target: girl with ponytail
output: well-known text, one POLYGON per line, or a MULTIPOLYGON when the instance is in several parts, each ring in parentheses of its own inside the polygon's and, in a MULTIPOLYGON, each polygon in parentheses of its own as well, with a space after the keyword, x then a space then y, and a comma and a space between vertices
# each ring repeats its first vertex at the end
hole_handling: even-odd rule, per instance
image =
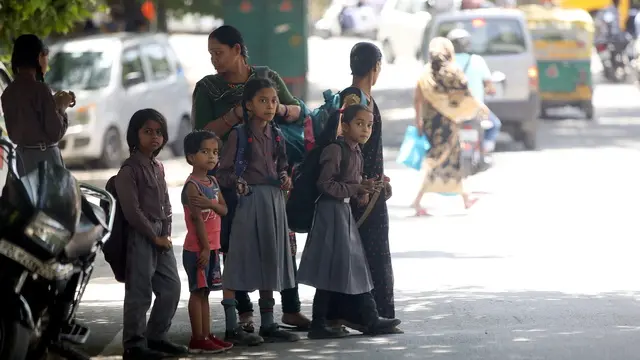
POLYGON ((44 82, 44 78, 48 65, 48 50, 37 36, 32 34, 25 34, 18 37, 15 41, 11 61, 11 66, 15 79, 5 90, 1 98, 2 106, 5 116, 6 129, 10 139, 17 145, 18 163, 18 172, 21 176, 36 168, 39 162, 46 161, 64 165, 57 143, 63 138, 68 126, 68 121, 65 112, 67 108, 73 106, 75 102, 73 93, 61 91, 52 96, 51 90, 44 82))
POLYGON ((222 187, 234 189, 237 195, 237 203, 231 222, 230 238, 222 277, 226 332, 225 340, 240 345, 258 345, 266 340, 291 342, 299 340, 298 335, 282 330, 274 320, 274 303, 273 292, 296 288, 294 257, 282 254, 289 254, 291 247, 285 208, 285 192, 291 189, 291 180, 287 173, 288 165, 284 140, 278 128, 274 125, 273 120, 280 105, 275 83, 266 78, 253 78, 245 84, 241 103, 243 123, 230 132, 224 147, 217 176, 222 187), (250 333, 238 323, 236 291, 252 292, 260 290, 259 304, 261 319, 259 334, 250 333), (241 158, 238 151, 244 151, 241 158))

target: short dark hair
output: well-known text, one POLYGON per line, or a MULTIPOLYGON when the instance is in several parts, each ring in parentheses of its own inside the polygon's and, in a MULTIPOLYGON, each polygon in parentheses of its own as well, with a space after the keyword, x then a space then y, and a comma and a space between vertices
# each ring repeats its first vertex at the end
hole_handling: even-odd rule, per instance
POLYGON ((190 165, 194 165, 189 160, 188 156, 197 154, 201 147, 203 141, 212 139, 216 139, 220 148, 222 144, 221 141, 214 132, 207 130, 196 130, 185 136, 183 144, 184 152, 186 160, 190 165))
POLYGON ((152 155, 157 156, 169 140, 167 122, 165 117, 161 113, 156 110, 151 108, 137 110, 130 119, 127 130, 126 138, 130 154, 133 154, 139 147, 139 132, 147 121, 151 120, 156 122, 160 125, 163 138, 163 142, 159 149, 157 149, 152 155))
POLYGON ((36 70, 36 79, 39 81, 44 81, 44 76, 39 61, 40 54, 48 53, 48 49, 40 38, 33 34, 22 34, 15 40, 11 59, 11 67, 15 77, 17 74, 19 68, 28 68, 36 70))
POLYGON ((376 66, 376 64, 382 60, 382 54, 380 49, 375 44, 368 42, 359 42, 353 46, 350 55, 350 68, 354 76, 362 77, 368 75, 376 66))

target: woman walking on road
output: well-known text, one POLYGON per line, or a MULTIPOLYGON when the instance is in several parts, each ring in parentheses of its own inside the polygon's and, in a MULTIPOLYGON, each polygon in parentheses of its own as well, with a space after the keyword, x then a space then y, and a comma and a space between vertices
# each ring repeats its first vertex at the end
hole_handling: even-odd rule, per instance
POLYGON ((44 82, 44 75, 48 66, 48 50, 37 36, 32 34, 23 34, 16 39, 11 59, 11 64, 15 79, 6 89, 2 95, 2 107, 5 114, 6 129, 11 141, 17 145, 18 163, 18 172, 20 176, 24 175, 37 167, 39 162, 45 161, 63 165, 58 143, 64 135, 69 125, 65 111, 75 101, 72 93, 61 91, 52 96, 51 90, 44 82))
MULTIPOLYGON (((241 101, 246 81, 259 77, 267 77, 276 84, 279 103, 276 114, 291 122, 295 121, 299 118, 301 109, 298 102, 291 94, 278 74, 267 67, 256 67, 248 65, 248 52, 241 34, 235 27, 225 25, 216 29, 209 35, 208 48, 213 66, 218 74, 206 76, 197 83, 194 91, 192 116, 194 129, 205 129, 215 132, 225 143, 232 128, 243 121, 241 101)), ((310 326, 310 320, 300 312, 301 308, 297 286, 293 288, 281 291, 283 311, 282 324, 305 330, 310 326)), ((240 315, 240 322, 248 332, 253 332, 253 306, 247 292, 237 291, 235 296, 238 303, 237 309, 240 315)), ((228 220, 234 216, 230 206, 229 216, 223 218, 221 241, 224 252, 230 235, 230 225, 228 220)), ((292 244, 292 258, 296 256, 295 236, 290 236, 292 244)))
POLYGON ((457 193, 463 196, 465 208, 471 207, 475 202, 462 188, 463 173, 461 168, 460 155, 461 150, 458 135, 458 126, 457 121, 469 119, 477 116, 480 111, 483 116, 488 116, 488 108, 474 98, 469 90, 466 78, 463 71, 454 61, 454 47, 450 40, 442 37, 436 37, 429 43, 429 56, 430 60, 420 78, 416 87, 414 100, 416 127, 427 136, 431 145, 427 158, 428 169, 420 189, 413 203, 417 216, 428 215, 427 211, 421 207, 421 201, 424 194, 428 192, 447 193, 457 193))

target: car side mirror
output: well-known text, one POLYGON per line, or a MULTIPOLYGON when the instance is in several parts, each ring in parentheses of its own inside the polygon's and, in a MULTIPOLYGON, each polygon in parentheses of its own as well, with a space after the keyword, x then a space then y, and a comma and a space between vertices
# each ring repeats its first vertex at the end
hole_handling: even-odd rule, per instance
POLYGON ((142 73, 140 72, 130 72, 124 77, 123 81, 123 85, 126 89, 130 87, 141 83, 144 82, 144 78, 142 73))

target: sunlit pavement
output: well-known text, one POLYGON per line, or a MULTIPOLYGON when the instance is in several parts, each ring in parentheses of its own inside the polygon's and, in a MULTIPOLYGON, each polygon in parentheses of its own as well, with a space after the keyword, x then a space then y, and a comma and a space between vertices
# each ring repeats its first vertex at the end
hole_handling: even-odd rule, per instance
MULTIPOLYGON (((414 71, 421 65, 407 60, 406 64, 386 65, 378 88, 374 93, 383 112, 388 175, 392 180, 395 195, 388 201, 391 221, 391 243, 396 285, 397 316, 402 319, 405 334, 372 338, 356 336, 337 341, 302 341, 296 344, 281 344, 234 350, 226 355, 211 358, 246 359, 461 359, 639 359, 640 308, 636 300, 640 289, 638 257, 640 253, 636 233, 640 153, 640 92, 635 85, 597 85, 595 101, 599 121, 588 123, 569 111, 559 112, 560 119, 544 121, 540 129, 539 151, 527 152, 507 142, 502 146, 506 150, 495 155, 495 167, 469 180, 468 188, 481 199, 469 212, 462 209, 462 200, 456 197, 430 196, 423 203, 435 216, 415 219, 407 206, 412 200, 422 175, 393 163, 395 152, 412 117, 410 109, 414 71)), ((123 286, 112 280, 108 266, 101 262, 85 295, 80 315, 94 330, 87 349, 93 355, 120 355, 123 286)), ((169 336, 174 340, 186 343, 189 337, 185 273, 181 271, 184 285, 181 304, 169 336)), ((179 186, 170 190, 174 211, 174 238, 176 254, 180 256, 184 227, 179 202, 179 186)), ((344 60, 354 40, 343 39, 327 41, 318 40, 317 46, 330 46, 333 54, 341 53, 344 60)), ((215 331, 220 332, 223 328, 220 293, 213 293, 212 300, 215 331)), ((331 87, 339 88, 348 81, 348 64, 339 69, 337 63, 330 71, 343 81, 331 87)), ((313 289, 302 285, 303 311, 309 315, 313 289)), ((167 170, 178 178, 189 170, 176 159, 167 170)), ((304 240, 301 236, 299 248, 302 252, 304 240)), ((310 74, 322 73, 312 67, 310 74)), ((331 86, 321 83, 319 89, 331 86)))

